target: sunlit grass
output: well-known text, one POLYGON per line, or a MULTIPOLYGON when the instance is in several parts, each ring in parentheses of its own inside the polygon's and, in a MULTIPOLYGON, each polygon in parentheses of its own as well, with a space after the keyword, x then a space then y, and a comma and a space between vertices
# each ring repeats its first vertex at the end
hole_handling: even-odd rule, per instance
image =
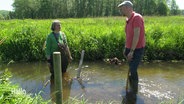
MULTIPOLYGON (((124 58, 122 54, 124 43, 125 34, 124 30, 125 26, 125 17, 102 17, 100 18, 81 18, 75 19, 71 18, 65 19, 60 19, 62 26, 62 30, 67 36, 68 43, 72 53, 73 58, 77 60, 80 58, 80 54, 81 50, 85 50, 85 60, 101 60, 105 58, 117 57, 121 59, 124 58)), ((23 60, 24 61, 36 61, 45 59, 45 54, 43 49, 43 45, 45 41, 47 35, 51 32, 50 28, 52 20, 45 19, 43 20, 38 20, 27 19, 23 20, 12 20, 0 21, 0 41, 6 37, 7 37, 3 42, 0 48, 0 52, 1 60, 8 61, 12 60, 17 61, 23 60)), ((155 17, 144 17, 145 22, 146 42, 146 49, 144 57, 144 60, 179 60, 184 59, 184 18, 181 16, 171 16, 159 17, 153 16, 155 17)))
POLYGON ((11 78, 11 73, 10 73, 7 68, 2 74, 0 80, 0 104, 47 104, 51 101, 50 100, 46 101, 42 98, 40 94, 41 94, 41 90, 38 95, 35 94, 33 98, 33 95, 28 93, 23 89, 19 88, 19 86, 17 85, 12 85, 9 80, 10 76, 11 78))

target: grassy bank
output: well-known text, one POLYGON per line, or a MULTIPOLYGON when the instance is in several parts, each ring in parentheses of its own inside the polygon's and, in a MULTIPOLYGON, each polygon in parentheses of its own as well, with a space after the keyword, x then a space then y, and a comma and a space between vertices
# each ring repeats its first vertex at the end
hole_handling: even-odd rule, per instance
MULTIPOLYGON (((125 34, 124 33, 125 17, 109 17, 107 18, 93 18, 71 19, 60 19, 62 23, 62 31, 64 31, 67 36, 68 41, 73 57, 78 60, 80 57, 79 51, 80 53, 83 48, 85 51, 85 60, 101 60, 104 58, 119 57, 117 58, 123 59, 122 50, 123 52, 125 34)), ((25 20, 16 20, 0 21, 0 40, 6 38, 4 42, 0 45, 0 60, 7 61, 13 60, 16 61, 30 61, 45 60, 45 54, 43 49, 43 45, 47 35, 51 32, 50 27, 52 20, 37 20, 27 19, 25 20)), ((173 17, 144 17, 145 21, 146 39, 146 44, 147 44, 145 53, 144 60, 180 60, 184 59, 184 17, 180 16, 173 17)))
POLYGON ((34 95, 27 93, 26 92, 23 88, 22 90, 18 85, 12 85, 9 80, 10 76, 11 78, 11 73, 6 69, 4 73, 1 73, 0 82, 0 104, 48 104, 50 103, 49 99, 48 101, 46 101, 39 95, 41 94, 36 95, 32 96, 34 95))

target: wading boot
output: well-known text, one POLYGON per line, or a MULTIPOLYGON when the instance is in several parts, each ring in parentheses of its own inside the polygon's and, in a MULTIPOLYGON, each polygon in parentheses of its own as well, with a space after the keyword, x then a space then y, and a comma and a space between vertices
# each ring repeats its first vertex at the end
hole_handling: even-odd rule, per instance
POLYGON ((131 89, 133 93, 137 94, 138 92, 138 81, 134 80, 132 80, 132 87, 131 88, 133 89, 131 89))
POLYGON ((137 94, 138 90, 138 81, 137 80, 133 80, 130 75, 129 78, 130 91, 136 94, 137 94))

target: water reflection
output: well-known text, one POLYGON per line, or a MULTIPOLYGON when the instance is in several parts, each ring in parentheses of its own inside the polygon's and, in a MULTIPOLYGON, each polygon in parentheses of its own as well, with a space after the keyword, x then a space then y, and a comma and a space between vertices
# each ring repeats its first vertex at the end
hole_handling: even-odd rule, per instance
MULTIPOLYGON (((63 73, 62 76, 62 88, 65 89, 61 91, 63 91, 62 94, 63 94, 62 96, 63 102, 68 104, 70 102, 68 102, 70 98, 71 94, 70 96, 71 88, 73 81, 77 81, 81 87, 81 88, 85 93, 85 86, 84 86, 81 78, 72 78, 68 72, 65 73, 63 73)), ((56 93, 55 88, 54 77, 52 74, 50 77, 50 95, 52 102, 52 103, 56 102, 55 91, 56 93)))
MULTIPOLYGON (((62 88, 66 89, 64 90, 62 90, 62 94, 64 94, 62 96, 63 102, 67 102, 68 98, 69 100, 71 88, 72 82, 73 81, 71 77, 70 79, 69 73, 64 73, 62 76, 62 88)), ((50 94, 52 102, 55 102, 56 101, 55 92, 56 92, 55 89, 54 77, 52 74, 50 77, 50 94)))
MULTIPOLYGON (((68 98, 75 98, 80 100, 84 98, 88 100, 89 103, 96 103, 97 101, 101 101, 106 104, 113 102, 113 104, 120 104, 126 102, 127 104, 131 104, 128 102, 133 100, 131 94, 126 94, 125 90, 127 75, 127 71, 128 67, 126 64, 117 66, 118 65, 111 65, 101 62, 91 62, 82 64, 89 67, 82 68, 81 79, 75 78, 77 73, 75 69, 78 67, 78 63, 74 63, 69 66, 67 75, 63 75, 62 81, 63 83, 63 98, 66 102, 68 98)), ((180 63, 147 63, 141 64, 138 71, 140 76, 139 83, 139 88, 137 96, 133 103, 136 102, 136 104, 156 104, 166 100, 171 100, 175 103, 181 99, 178 99, 182 97, 184 89, 183 85, 184 81, 184 63, 182 62, 180 63)), ((54 94, 54 81, 50 75, 49 70, 46 63, 24 63, 16 64, 16 63, 5 67, 1 66, 0 69, 4 69, 8 67, 9 71, 11 71, 13 76, 10 80, 14 83, 17 83, 24 89, 29 93, 34 93, 38 94, 43 87, 45 82, 48 80, 52 81, 43 89, 44 94, 41 95, 46 99, 50 99, 55 100, 53 96, 54 94)))
POLYGON ((130 91, 128 93, 127 91, 125 96, 123 96, 122 100, 122 104, 136 104, 137 96, 136 94, 130 91))

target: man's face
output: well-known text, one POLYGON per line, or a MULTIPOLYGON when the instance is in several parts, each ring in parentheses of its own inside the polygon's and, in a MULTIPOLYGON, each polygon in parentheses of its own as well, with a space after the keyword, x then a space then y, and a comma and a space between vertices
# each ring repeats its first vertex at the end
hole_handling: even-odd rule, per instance
POLYGON ((120 9, 121 14, 125 16, 126 16, 127 12, 126 14, 127 10, 127 7, 123 6, 121 6, 120 9))

